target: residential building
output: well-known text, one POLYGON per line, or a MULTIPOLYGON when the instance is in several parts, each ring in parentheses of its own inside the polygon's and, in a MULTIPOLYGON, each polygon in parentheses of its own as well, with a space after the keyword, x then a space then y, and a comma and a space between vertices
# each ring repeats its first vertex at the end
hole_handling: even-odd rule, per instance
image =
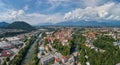
POLYGON ((54 61, 54 59, 55 59, 53 55, 49 54, 51 55, 48 55, 42 58, 41 59, 40 61, 42 65, 48 65, 49 62, 54 61))

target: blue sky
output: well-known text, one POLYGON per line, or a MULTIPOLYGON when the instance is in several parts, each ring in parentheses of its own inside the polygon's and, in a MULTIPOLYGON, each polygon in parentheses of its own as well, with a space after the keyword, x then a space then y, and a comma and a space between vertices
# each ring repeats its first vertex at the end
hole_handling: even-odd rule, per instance
POLYGON ((88 20, 97 21, 116 20, 120 20, 120 0, 0 0, 0 21, 4 21, 9 22, 9 23, 17 20, 24 21, 25 21, 31 24, 45 23, 47 22, 54 23, 66 21, 73 20, 83 20, 90 21, 88 20))

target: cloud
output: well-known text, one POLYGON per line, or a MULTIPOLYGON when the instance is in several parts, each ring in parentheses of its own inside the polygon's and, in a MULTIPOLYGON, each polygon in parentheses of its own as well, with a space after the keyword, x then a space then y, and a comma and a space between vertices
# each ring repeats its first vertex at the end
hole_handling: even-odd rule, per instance
POLYGON ((89 6, 83 9, 79 8, 76 9, 65 14, 64 18, 67 20, 76 20, 74 19, 79 20, 98 20, 96 21, 103 20, 120 20, 120 4, 116 4, 115 2, 109 2, 111 3, 107 3, 103 5, 99 6, 96 6, 92 7, 94 6, 89 7, 89 6))
POLYGON ((112 0, 83 0, 54 0, 37 0, 37 4, 41 5, 38 7, 41 7, 45 13, 50 11, 54 11, 56 9, 60 7, 59 11, 60 10, 63 9, 67 11, 65 12, 56 12, 48 14, 38 13, 40 12, 37 12, 42 10, 35 11, 31 13, 32 12, 28 12, 32 7, 29 6, 31 5, 25 4, 25 6, 21 9, 17 9, 13 7, 9 6, 6 4, 1 1, 3 0, 0 0, 0 21, 14 21, 18 20, 25 21, 31 24, 45 23, 47 22, 54 23, 66 21, 71 20, 87 20, 96 21, 113 20, 120 20, 120 3, 112 1, 112 0), (43 3, 45 5, 50 5, 49 7, 44 10, 44 8, 42 8, 43 3))
POLYGON ((47 16, 46 21, 56 23, 63 21, 64 21, 63 17, 64 16, 59 13, 56 14, 52 15, 48 15, 48 18, 47 16))
POLYGON ((0 18, 1 21, 6 21, 6 20, 10 21, 18 18, 24 14, 24 10, 11 10, 3 13, 1 13, 0 18))
POLYGON ((62 15, 58 13, 56 14, 48 15, 37 13, 28 13, 30 14, 24 12, 26 11, 23 10, 14 10, 12 11, 11 11, 4 13, 0 16, 0 20, 7 21, 15 21, 19 20, 20 21, 24 21, 31 24, 45 23, 48 22, 55 23, 63 21, 62 17, 63 19, 63 16, 62 15))
POLYGON ((69 11, 67 10, 72 9, 76 8, 72 6, 77 6, 81 5, 77 2, 80 0, 73 1, 75 0, 43 0, 45 1, 41 0, 38 0, 36 1, 37 7, 41 8, 44 7, 44 11, 46 12, 50 12, 51 13, 50 11, 55 11, 53 12, 57 13, 61 10, 64 10, 69 11), (60 9, 59 10, 59 8, 60 8, 60 9), (69 9, 66 9, 67 8, 69 9))
POLYGON ((23 16, 19 17, 19 21, 20 20, 26 21, 33 24, 44 23, 50 22, 53 23, 61 22, 63 19, 62 20, 63 16, 60 16, 62 15, 58 13, 58 14, 47 15, 43 14, 36 13, 32 13, 30 14, 26 14, 23 16))
POLYGON ((112 0, 107 1, 109 0, 80 0, 81 3, 80 4, 86 7, 89 7, 87 6, 92 7, 99 6, 103 5, 108 2, 111 2, 112 0))
POLYGON ((57 1, 59 0, 48 0, 50 5, 51 5, 51 7, 47 9, 50 10, 55 9, 57 7, 62 3, 62 0, 57 1))
POLYGON ((26 10, 28 10, 29 9, 28 5, 25 5, 23 9, 26 10))

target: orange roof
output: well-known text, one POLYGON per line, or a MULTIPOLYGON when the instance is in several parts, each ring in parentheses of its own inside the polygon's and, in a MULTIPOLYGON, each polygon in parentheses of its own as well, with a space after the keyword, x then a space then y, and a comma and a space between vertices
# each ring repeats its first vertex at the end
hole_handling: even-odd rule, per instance
POLYGON ((97 35, 94 33, 89 33, 90 38, 91 37, 95 37, 97 35))
POLYGON ((66 59, 66 57, 62 55, 62 59, 66 59))
POLYGON ((55 61, 58 62, 60 61, 59 58, 55 58, 55 61))
POLYGON ((45 46, 46 51, 50 51, 48 50, 50 49, 48 45, 45 46))

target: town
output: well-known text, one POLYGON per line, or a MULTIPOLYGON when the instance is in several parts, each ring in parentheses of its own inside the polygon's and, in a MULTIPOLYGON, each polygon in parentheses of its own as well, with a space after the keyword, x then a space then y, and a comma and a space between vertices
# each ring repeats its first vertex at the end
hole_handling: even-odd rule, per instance
POLYGON ((0 0, 0 65, 120 65, 120 0, 0 0))
POLYGON ((103 27, 97 28, 78 27, 52 27, 53 30, 45 29, 38 29, 38 30, 23 34, 19 34, 15 36, 11 37, 6 37, 0 38, 0 64, 3 65, 109 65, 119 65, 120 63, 120 59, 119 61, 120 55, 119 57, 120 51, 120 28, 103 27), (110 62, 112 63, 109 63, 110 62))

